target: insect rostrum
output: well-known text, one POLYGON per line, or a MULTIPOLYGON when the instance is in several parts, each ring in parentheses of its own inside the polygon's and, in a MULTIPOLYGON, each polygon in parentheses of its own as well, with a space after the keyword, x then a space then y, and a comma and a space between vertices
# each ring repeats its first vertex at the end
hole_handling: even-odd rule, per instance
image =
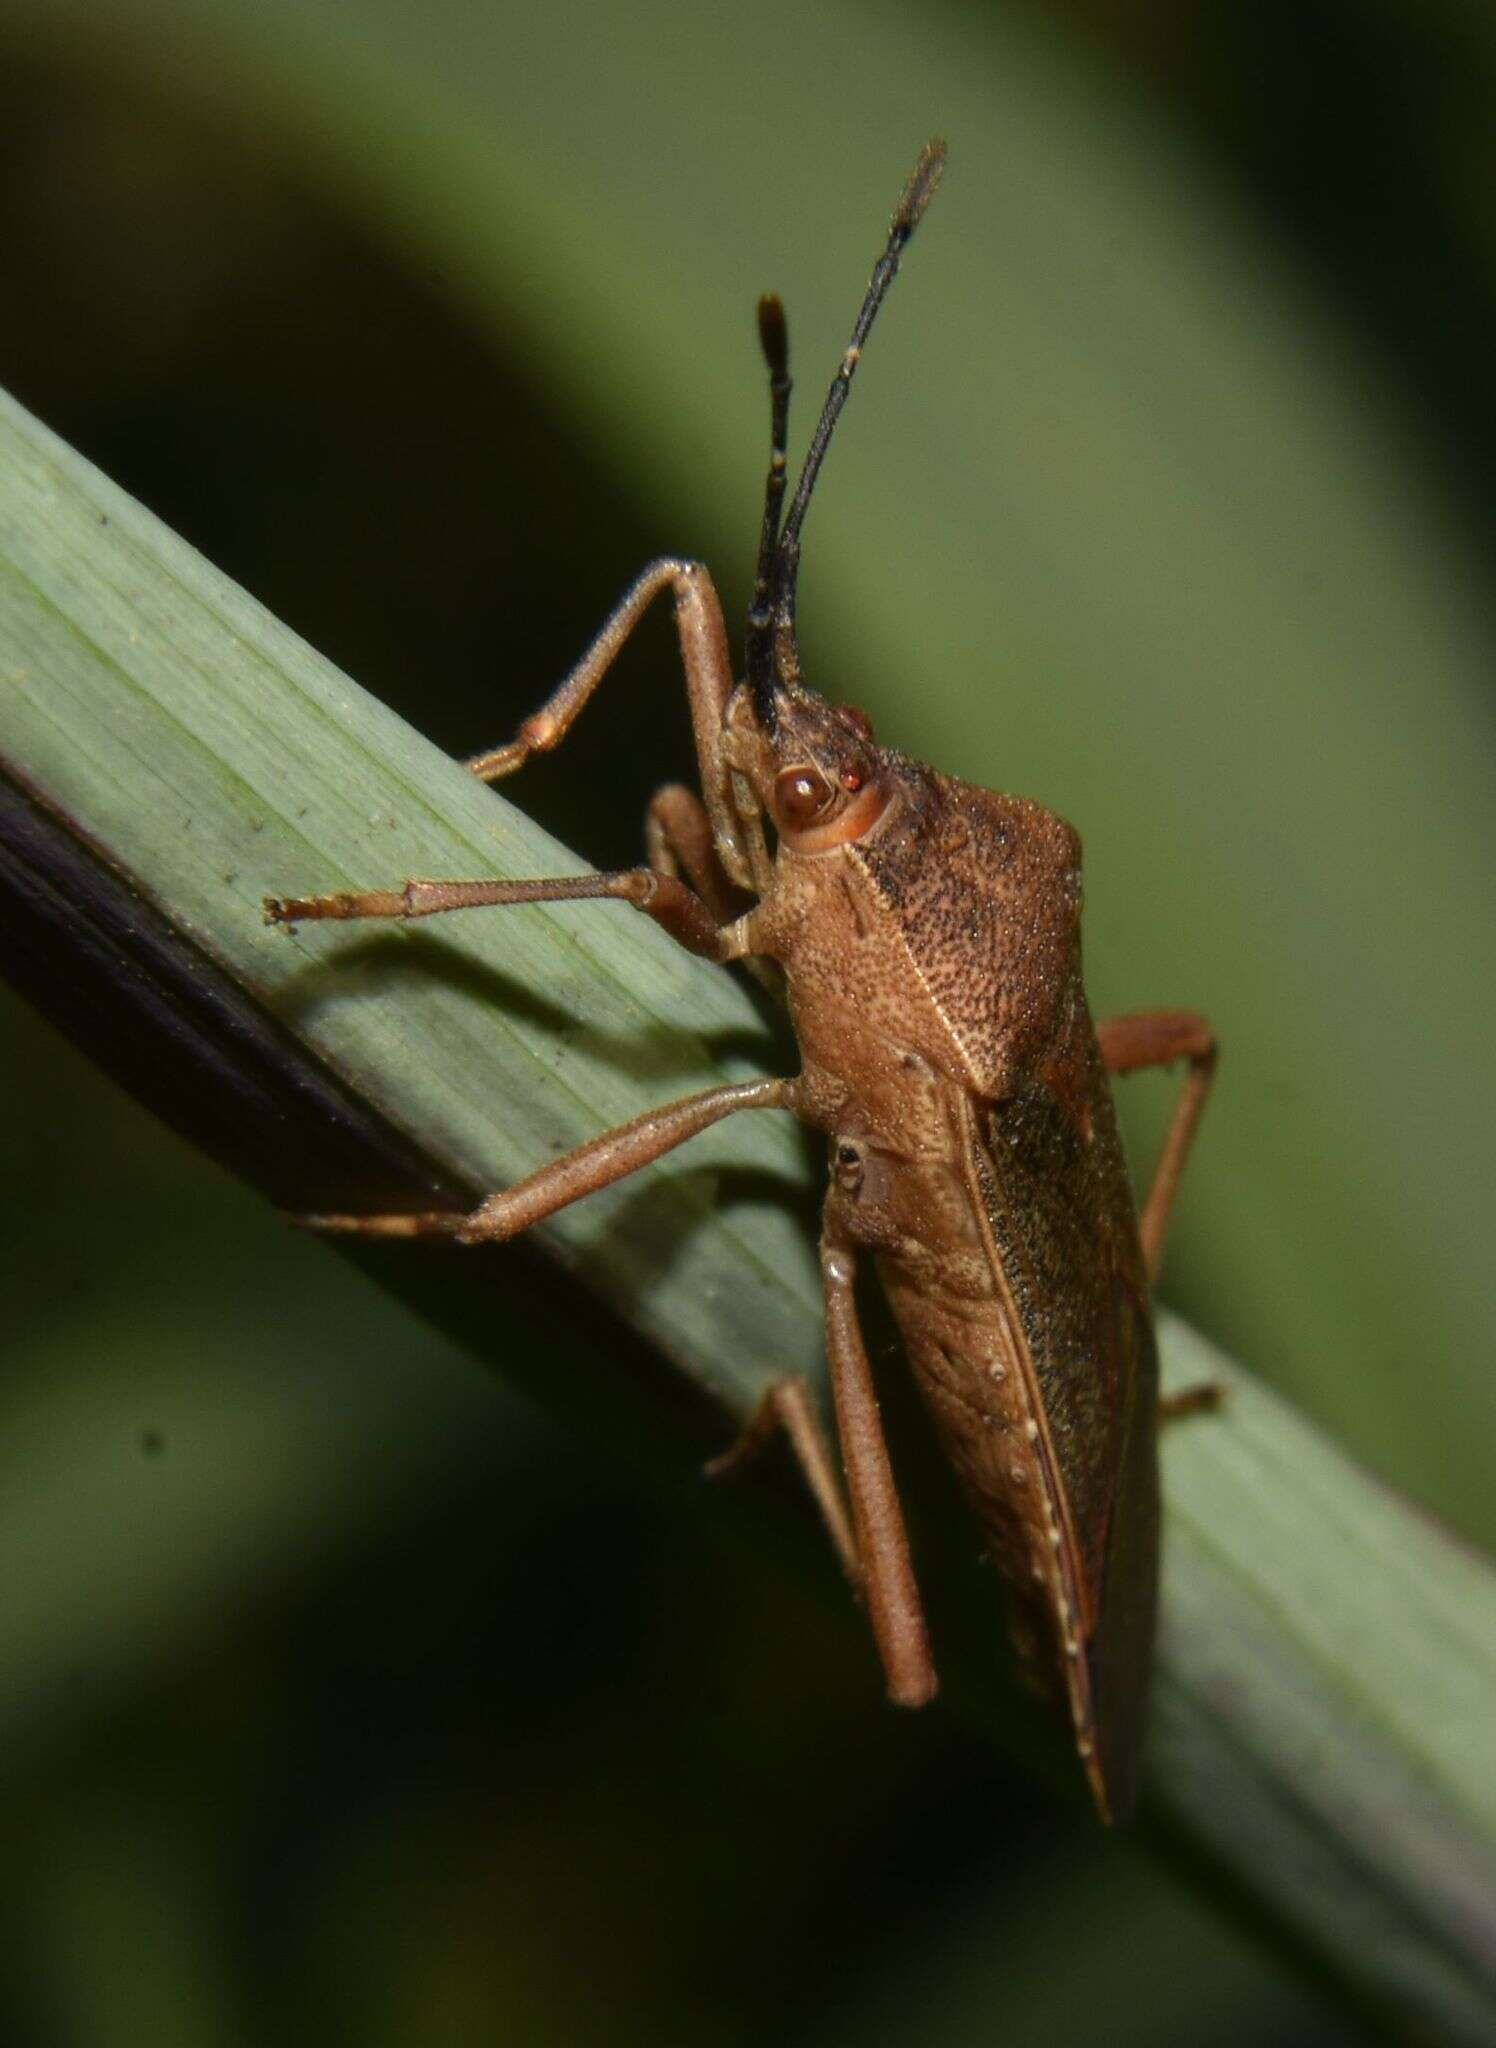
POLYGON ((944 146, 928 145, 904 191, 787 509, 788 348, 780 302, 764 299, 758 318, 772 392, 771 456, 742 684, 735 682, 721 607, 704 566, 672 558, 646 568, 583 659, 510 743, 467 763, 484 780, 499 780, 563 739, 649 602, 672 592, 702 785, 658 791, 646 814, 647 865, 622 872, 532 881, 416 881, 367 893, 267 901, 269 920, 422 916, 463 908, 600 896, 633 903, 691 951, 715 961, 771 962, 781 976, 803 1063, 798 1076, 722 1086, 645 1114, 492 1196, 470 1215, 318 1217, 321 1227, 394 1237, 449 1235, 468 1243, 507 1236, 654 1160, 724 1116, 752 1108, 788 1109, 827 1137, 830 1173, 821 1238, 828 1357, 841 1453, 840 1476, 805 1387, 793 1381, 772 1388, 743 1447, 782 1424, 789 1432, 849 1574, 865 1599, 892 1699, 918 1706, 936 1691, 935 1672, 853 1296, 857 1256, 872 1253, 940 1439, 1007 1585, 1014 1636, 1030 1674, 1065 1702, 1099 1812, 1116 1818, 1132 1805, 1151 1658, 1158 1556, 1157 1369, 1149 1302, 1168 1213, 1214 1066, 1214 1039, 1193 1013, 1161 1012, 1092 1025, 1080 977, 1080 841, 1066 822, 1034 802, 969 786, 878 744, 863 713, 824 701, 803 681, 795 635, 796 586, 805 513, 870 327, 944 168, 944 146), (1185 1058, 1191 1065, 1140 1222, 1123 1162, 1108 1075, 1185 1058))

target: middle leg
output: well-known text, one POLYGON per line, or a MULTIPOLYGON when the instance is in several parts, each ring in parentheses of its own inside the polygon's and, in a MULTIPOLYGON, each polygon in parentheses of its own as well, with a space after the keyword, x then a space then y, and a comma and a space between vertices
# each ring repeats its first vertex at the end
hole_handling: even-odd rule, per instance
POLYGON ((725 1117, 744 1109, 796 1107, 796 1083, 786 1079, 768 1079, 714 1088, 651 1111, 584 1144, 487 1199, 471 1213, 436 1212, 384 1215, 314 1215, 300 1219, 307 1227, 335 1233, 398 1238, 445 1236, 467 1244, 511 1238, 562 1208, 641 1169, 725 1117))

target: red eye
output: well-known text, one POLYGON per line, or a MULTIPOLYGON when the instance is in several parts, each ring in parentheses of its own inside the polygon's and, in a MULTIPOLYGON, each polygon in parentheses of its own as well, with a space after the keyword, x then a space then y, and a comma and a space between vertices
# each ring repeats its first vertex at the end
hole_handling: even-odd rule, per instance
POLYGON ((829 783, 815 766, 805 765, 781 771, 774 782, 774 809, 782 824, 792 830, 809 826, 826 810, 836 794, 829 783))
POLYGON ((837 714, 846 725, 861 738, 870 742, 874 739, 872 723, 866 714, 858 707, 847 705, 835 706, 837 714))

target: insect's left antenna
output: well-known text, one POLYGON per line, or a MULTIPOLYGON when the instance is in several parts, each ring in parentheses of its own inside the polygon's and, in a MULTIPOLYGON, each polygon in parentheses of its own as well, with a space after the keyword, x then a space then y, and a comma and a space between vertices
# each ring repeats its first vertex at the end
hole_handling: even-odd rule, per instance
POLYGON ((764 510, 753 595, 747 621, 746 642, 747 677, 759 720, 771 732, 775 723, 771 604, 782 507, 787 481, 787 421, 792 382, 789 374, 787 325, 783 305, 777 295, 766 294, 758 302, 758 327, 760 342, 770 376, 771 410, 771 450, 765 489, 764 510))
POLYGON ((794 633, 801 526, 834 428, 844 405, 867 335, 897 273, 902 252, 938 188, 946 161, 946 143, 937 137, 925 146, 895 209, 886 246, 874 269, 848 345, 824 403, 777 546, 771 609, 775 669, 791 680, 799 672, 794 633))

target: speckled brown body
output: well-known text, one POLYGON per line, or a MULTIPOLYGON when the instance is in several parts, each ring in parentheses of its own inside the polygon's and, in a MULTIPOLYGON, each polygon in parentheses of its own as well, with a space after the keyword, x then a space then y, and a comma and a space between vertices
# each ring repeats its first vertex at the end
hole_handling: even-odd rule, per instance
POLYGON ((827 1231, 872 1252, 940 1438, 1010 1592, 1015 1639, 1034 1681, 1067 1697, 1079 1748, 1104 1811, 1129 1805, 1153 1630, 1157 1547, 1156 1364, 1137 1226, 1109 1088, 1080 981, 1080 843, 1066 823, 1034 803, 979 790, 869 744, 812 713, 802 749, 829 780, 852 775, 889 793, 878 821, 863 835, 805 852, 782 833, 771 894, 751 917, 752 946, 781 962, 803 1063, 796 1108, 831 1141, 827 1231))

